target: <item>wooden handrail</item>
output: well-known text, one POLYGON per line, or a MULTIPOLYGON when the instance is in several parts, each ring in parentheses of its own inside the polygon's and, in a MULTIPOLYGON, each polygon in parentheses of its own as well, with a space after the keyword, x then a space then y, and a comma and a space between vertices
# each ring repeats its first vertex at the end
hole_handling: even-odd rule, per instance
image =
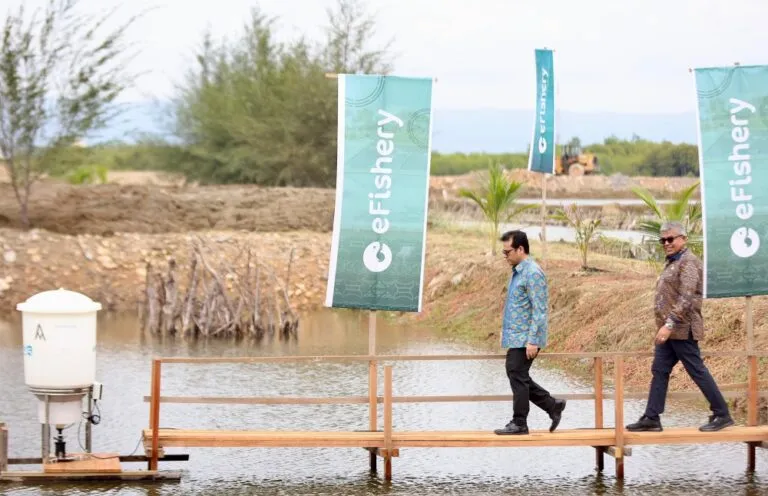
MULTIPOLYGON (((328 355, 306 356, 236 357, 156 357, 155 360, 159 360, 163 363, 209 364, 260 363, 328 362, 365 362, 376 361, 380 362, 419 361, 440 361, 499 360, 507 358, 505 354, 428 355, 369 355, 328 355)), ((653 358, 653 352, 591 352, 569 353, 548 353, 542 352, 536 357, 542 359, 588 359, 592 358, 615 359, 619 357, 628 358, 653 358)), ((768 351, 750 353, 743 351, 701 351, 702 357, 741 358, 752 356, 760 358, 768 358, 768 351)))
MULTIPOLYGON (((341 404, 349 405, 360 404, 384 404, 383 396, 294 397, 283 396, 279 397, 240 397, 218 396, 160 396, 160 403, 177 404, 221 404, 244 405, 304 405, 341 404)), ((514 398, 510 395, 430 395, 396 396, 392 398, 393 403, 439 403, 462 402, 505 402, 510 401, 514 398)), ((599 408, 602 416, 601 399, 613 400, 615 396, 608 391, 601 394, 591 393, 552 393, 555 397, 568 400, 596 400, 596 416, 599 408)), ((679 391, 667 393, 667 399, 685 399, 701 397, 701 393, 697 391, 679 391)), ((749 392, 720 388, 725 398, 743 398, 749 392)), ((626 399, 645 399, 648 395, 648 391, 636 391, 622 395, 626 399)), ((762 397, 768 397, 768 391, 758 391, 758 395, 762 397)), ((143 401, 151 402, 151 396, 144 396, 143 401)), ((376 430, 375 426, 370 430, 376 430)))

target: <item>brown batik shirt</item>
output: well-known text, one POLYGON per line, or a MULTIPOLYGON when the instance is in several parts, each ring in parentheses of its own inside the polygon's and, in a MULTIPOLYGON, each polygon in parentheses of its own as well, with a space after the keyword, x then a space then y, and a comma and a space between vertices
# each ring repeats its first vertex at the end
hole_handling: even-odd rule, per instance
POLYGON ((657 282, 654 311, 657 329, 662 327, 668 319, 675 323, 669 339, 686 340, 691 330, 694 340, 703 340, 704 332, 702 313, 703 277, 703 269, 702 262, 689 249, 685 248, 676 254, 669 258, 657 282))

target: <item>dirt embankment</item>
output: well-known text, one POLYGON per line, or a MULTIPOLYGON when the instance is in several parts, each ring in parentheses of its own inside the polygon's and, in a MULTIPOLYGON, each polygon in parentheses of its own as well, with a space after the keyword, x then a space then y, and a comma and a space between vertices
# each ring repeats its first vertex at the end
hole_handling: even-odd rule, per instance
MULTIPOLYGON (((601 175, 577 176, 552 176, 547 179, 547 197, 552 198, 636 198, 631 188, 638 187, 646 189, 657 198, 671 198, 681 191, 693 185, 699 179, 692 177, 657 177, 627 176, 616 174, 611 176, 601 175)), ((430 178, 430 186, 433 196, 439 196, 445 199, 457 196, 460 188, 473 188, 482 175, 480 171, 457 176, 434 176, 430 178)), ((507 172, 507 177, 524 185, 521 195, 527 198, 540 198, 542 193, 542 175, 522 169, 515 169, 507 172)))
MULTIPOLYGON (((48 182, 36 184, 29 206, 31 223, 34 227, 57 233, 108 235, 115 233, 161 233, 218 230, 243 230, 255 232, 282 232, 300 230, 323 232, 330 231, 333 222, 334 190, 314 188, 267 188, 255 186, 176 186, 108 184, 76 187, 61 183, 48 182)), ((18 228, 18 205, 9 185, 0 184, 0 227, 18 228)))
MULTIPOLYGON (((179 178, 158 173, 126 172, 113 172, 107 185, 73 186, 60 182, 46 180, 35 185, 29 207, 33 227, 64 234, 163 233, 214 230, 245 230, 251 232, 282 232, 300 230, 327 232, 332 228, 335 190, 316 188, 269 188, 249 185, 213 186, 185 185, 179 178)), ((694 182, 688 178, 627 178, 591 176, 587 177, 551 177, 548 196, 591 198, 634 198, 629 188, 636 184, 648 188, 661 199, 694 182)), ((463 176, 432 177, 430 191, 430 213, 435 220, 442 216, 454 219, 482 219, 482 214, 474 203, 458 196, 459 188, 476 186, 477 173, 463 176)), ((602 227, 609 229, 631 229, 646 212, 645 207, 612 205, 585 207, 591 214, 602 217, 602 227)), ((0 227, 18 228, 18 205, 10 185, 0 182, 0 227)), ((540 194, 540 175, 521 170, 511 172, 513 179, 525 181, 527 186, 523 196, 536 197, 540 194)), ((540 212, 535 209, 518 217, 516 221, 526 223, 540 223, 540 212)))

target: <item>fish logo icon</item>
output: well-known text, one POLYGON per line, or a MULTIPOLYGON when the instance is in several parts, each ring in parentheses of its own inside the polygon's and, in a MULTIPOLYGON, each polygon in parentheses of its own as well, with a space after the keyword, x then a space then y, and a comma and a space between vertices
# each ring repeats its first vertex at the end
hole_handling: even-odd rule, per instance
POLYGON ((390 248, 386 244, 376 241, 369 244, 365 249, 363 253, 363 262, 366 268, 370 271, 376 273, 386 270, 391 265, 392 259, 392 253, 390 248))
POLYGON ((754 255, 758 250, 760 246, 760 240, 756 231, 750 228, 744 227, 738 227, 733 233, 730 240, 730 246, 733 253, 742 258, 748 258, 754 255))

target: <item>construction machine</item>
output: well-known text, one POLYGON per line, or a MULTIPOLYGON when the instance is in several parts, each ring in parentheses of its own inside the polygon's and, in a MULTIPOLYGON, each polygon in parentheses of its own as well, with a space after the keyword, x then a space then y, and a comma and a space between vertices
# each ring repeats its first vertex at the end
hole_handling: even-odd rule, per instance
POLYGON ((561 156, 556 157, 555 171, 556 175, 570 175, 574 176, 594 174, 599 172, 599 168, 597 156, 592 153, 586 153, 577 145, 563 145, 561 156))

